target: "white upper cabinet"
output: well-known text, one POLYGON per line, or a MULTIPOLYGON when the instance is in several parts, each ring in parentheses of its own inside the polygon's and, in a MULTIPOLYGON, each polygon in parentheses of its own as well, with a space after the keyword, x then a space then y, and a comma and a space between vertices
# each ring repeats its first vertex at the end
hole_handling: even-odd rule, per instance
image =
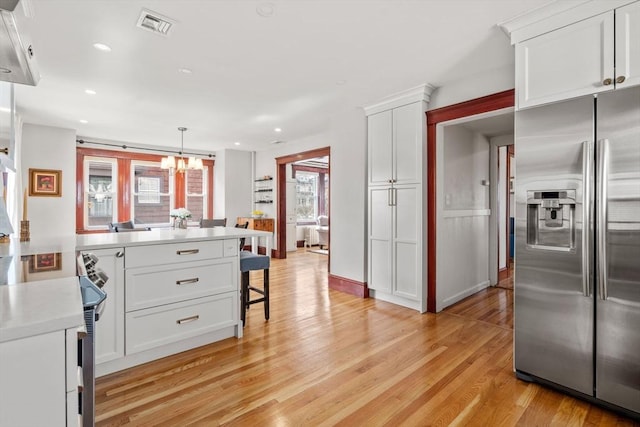
POLYGON ((512 31, 512 40, 515 44, 516 64, 516 96, 518 109, 530 107, 640 84, 640 1, 625 5, 623 0, 614 0, 613 2, 585 3, 582 8, 576 8, 512 31))
POLYGON ((415 183, 421 182, 422 164, 422 147, 427 144, 423 139, 423 134, 422 129, 426 120, 422 101, 395 108, 393 112, 394 146, 394 184, 415 183))
POLYGON ((640 1, 620 8, 615 10, 615 23, 616 21, 615 36, 616 66, 616 86, 621 88, 640 84, 640 1))
POLYGON ((369 185, 383 185, 407 183, 416 183, 421 181, 422 150, 423 140, 422 124, 425 120, 423 102, 415 102, 368 116, 369 185))
POLYGON ((516 45, 516 84, 518 108, 524 108, 589 94, 610 90, 614 89, 614 13, 610 12, 593 17, 577 23, 533 38, 516 45))
POLYGON ((392 122, 392 110, 388 110, 372 115, 368 117, 368 124, 369 180, 370 185, 383 184, 388 184, 392 176, 392 155, 393 151, 392 142, 393 137, 392 122))

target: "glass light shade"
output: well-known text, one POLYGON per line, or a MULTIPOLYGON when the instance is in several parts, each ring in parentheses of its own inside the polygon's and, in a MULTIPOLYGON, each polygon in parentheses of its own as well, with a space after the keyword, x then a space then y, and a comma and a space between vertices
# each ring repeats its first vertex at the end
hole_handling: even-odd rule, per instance
POLYGON ((183 158, 179 158, 177 164, 177 170, 183 172, 186 168, 185 162, 183 158))
POLYGON ((198 159, 194 157, 190 157, 188 161, 188 169, 202 170, 203 168, 203 164, 201 159, 198 159))
POLYGON ((161 159, 161 168, 164 169, 175 169, 176 165, 175 157, 173 156, 169 156, 161 159))

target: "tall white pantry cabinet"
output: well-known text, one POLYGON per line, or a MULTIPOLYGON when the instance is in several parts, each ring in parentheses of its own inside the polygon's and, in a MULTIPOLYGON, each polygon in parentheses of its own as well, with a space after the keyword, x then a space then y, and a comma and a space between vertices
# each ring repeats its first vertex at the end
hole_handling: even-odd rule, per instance
POLYGON ((368 286, 371 297, 426 312, 426 229, 425 225, 426 208, 423 204, 426 179, 425 163, 426 141, 426 107, 433 88, 428 85, 423 85, 366 108, 368 131, 368 286))

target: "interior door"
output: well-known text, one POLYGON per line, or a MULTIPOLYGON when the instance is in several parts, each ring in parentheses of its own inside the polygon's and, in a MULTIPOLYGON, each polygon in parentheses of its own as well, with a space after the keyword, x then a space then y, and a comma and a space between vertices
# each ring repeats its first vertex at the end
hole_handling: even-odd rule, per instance
POLYGON ((598 196, 605 203, 596 224, 602 234, 598 251, 598 273, 596 375, 596 397, 608 402, 640 413, 640 217, 640 86, 600 95, 598 99, 598 135, 599 153, 604 155, 597 160, 604 180, 598 196))

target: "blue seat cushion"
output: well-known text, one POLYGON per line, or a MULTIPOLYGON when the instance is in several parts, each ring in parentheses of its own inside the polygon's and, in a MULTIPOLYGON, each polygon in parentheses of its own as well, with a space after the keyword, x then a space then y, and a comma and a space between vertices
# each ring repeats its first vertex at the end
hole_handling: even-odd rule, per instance
POLYGON ((263 255, 255 254, 251 252, 247 251, 240 251, 240 271, 243 272, 254 270, 259 270, 268 269, 270 266, 270 257, 263 255))

